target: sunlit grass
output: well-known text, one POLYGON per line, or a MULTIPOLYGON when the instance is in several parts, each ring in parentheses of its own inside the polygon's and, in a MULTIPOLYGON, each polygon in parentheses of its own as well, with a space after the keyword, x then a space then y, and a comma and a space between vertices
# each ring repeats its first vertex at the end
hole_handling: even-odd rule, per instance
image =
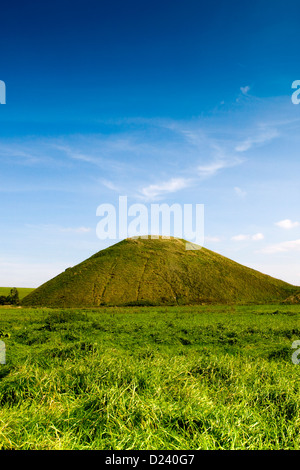
POLYGON ((0 330, 10 333, 10 338, 5 340, 7 349, 7 364, 0 367, 0 449, 284 449, 299 449, 300 403, 299 367, 291 362, 291 343, 300 337, 300 306, 263 306, 215 307, 105 308, 98 310, 0 309, 0 330))

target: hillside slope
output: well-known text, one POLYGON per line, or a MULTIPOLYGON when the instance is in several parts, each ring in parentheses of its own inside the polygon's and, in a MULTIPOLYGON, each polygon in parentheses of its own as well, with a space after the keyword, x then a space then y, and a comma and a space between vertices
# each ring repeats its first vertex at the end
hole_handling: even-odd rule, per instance
POLYGON ((300 289, 294 286, 241 265, 216 253, 204 248, 197 250, 186 250, 184 240, 174 238, 168 239, 152 239, 127 239, 97 253, 81 263, 67 270, 39 287, 23 299, 22 304, 28 306, 73 307, 82 307, 108 305, 141 304, 145 303, 157 304, 172 303, 181 304, 243 302, 265 302, 283 300, 300 289))
POLYGON ((298 292, 291 295, 286 299, 282 302, 284 303, 289 304, 299 304, 300 302, 300 292, 298 292))

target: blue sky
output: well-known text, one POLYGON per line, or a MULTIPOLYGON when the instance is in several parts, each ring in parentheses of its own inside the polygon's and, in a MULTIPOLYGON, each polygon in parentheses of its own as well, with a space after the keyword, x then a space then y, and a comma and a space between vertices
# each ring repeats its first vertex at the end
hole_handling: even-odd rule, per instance
POLYGON ((300 286, 300 187, 300 106, 292 103, 292 82, 300 79, 299 52, 300 35, 299 22, 300 5, 298 0, 275 1, 263 0, 247 3, 239 1, 162 0, 58 1, 12 1, 1 7, 1 48, 0 79, 6 83, 6 105, 0 105, 1 215, 0 286, 36 287, 57 274, 118 240, 100 241, 96 234, 96 208, 103 203, 118 205, 119 196, 127 195, 129 203, 205 204, 205 246, 236 261, 300 286))

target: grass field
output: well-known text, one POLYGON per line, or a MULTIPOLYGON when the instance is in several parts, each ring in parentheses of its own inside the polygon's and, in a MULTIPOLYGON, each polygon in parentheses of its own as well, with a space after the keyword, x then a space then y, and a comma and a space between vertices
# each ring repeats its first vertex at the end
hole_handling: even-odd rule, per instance
MULTIPOLYGON (((21 299, 25 297, 27 295, 35 289, 32 288, 17 288, 17 289, 19 293, 19 298, 21 299)), ((9 295, 12 288, 13 287, 0 287, 0 296, 7 296, 9 295)))
POLYGON ((0 330, 10 338, 2 336, 6 344, 6 365, 0 365, 0 449, 168 449, 300 449, 300 367, 292 362, 292 342, 300 338, 300 306, 294 305, 254 306, 142 307, 55 310, 47 309, 0 309, 0 330))

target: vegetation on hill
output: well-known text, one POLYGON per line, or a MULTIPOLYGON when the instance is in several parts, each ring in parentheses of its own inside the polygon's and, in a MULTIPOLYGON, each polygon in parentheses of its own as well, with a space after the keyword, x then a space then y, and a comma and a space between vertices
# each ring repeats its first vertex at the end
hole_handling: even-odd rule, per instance
POLYGON ((25 306, 82 307, 109 305, 156 305, 171 304, 176 305, 210 303, 281 301, 300 289, 289 284, 239 264, 205 248, 197 250, 186 250, 186 241, 179 239, 152 239, 127 239, 97 253, 88 259, 62 273, 44 284, 25 297, 21 303, 25 306))
POLYGON ((289 304, 299 304, 300 302, 300 292, 297 293, 290 296, 286 299, 285 298, 284 303, 289 304))

